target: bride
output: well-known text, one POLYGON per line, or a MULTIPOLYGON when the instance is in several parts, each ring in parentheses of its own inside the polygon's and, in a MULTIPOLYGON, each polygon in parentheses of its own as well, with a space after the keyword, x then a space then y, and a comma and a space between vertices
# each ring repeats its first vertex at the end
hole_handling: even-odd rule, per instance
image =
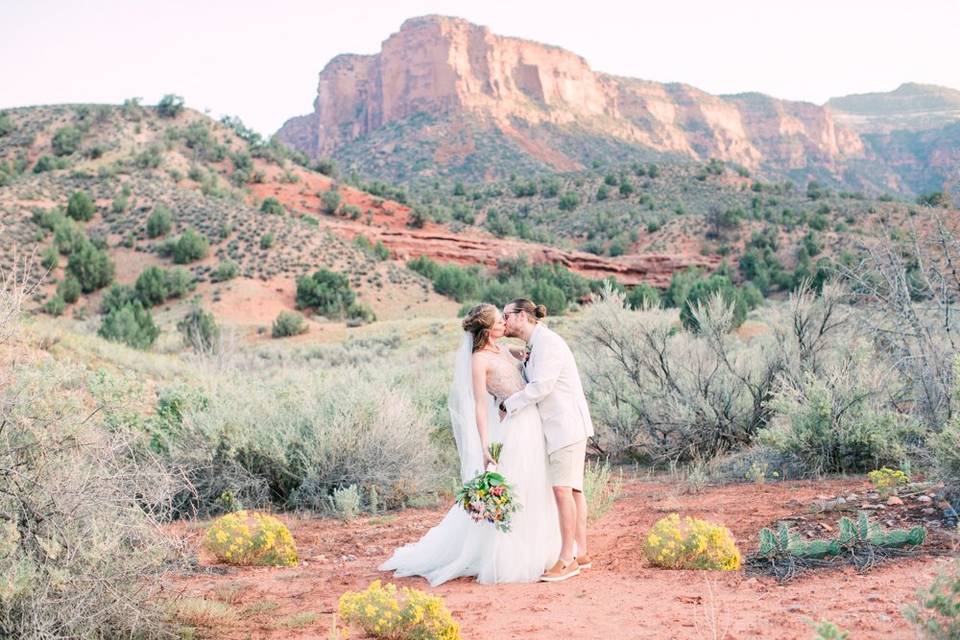
POLYGON ((463 321, 464 335, 456 357, 453 384, 448 402, 461 464, 461 480, 466 483, 492 462, 487 449, 492 442, 503 442, 503 448, 497 469, 511 486, 520 508, 512 514, 510 532, 501 532, 488 522, 475 522, 459 504, 455 504, 441 521, 418 541, 397 549, 379 568, 385 571, 394 570, 397 577, 423 575, 433 587, 460 576, 475 576, 480 583, 534 582, 557 560, 561 542, 556 506, 548 476, 544 438, 538 409, 531 405, 501 423, 496 408, 500 402, 525 386, 520 361, 505 347, 496 343, 504 334, 504 321, 498 309, 488 303, 472 308, 463 321))

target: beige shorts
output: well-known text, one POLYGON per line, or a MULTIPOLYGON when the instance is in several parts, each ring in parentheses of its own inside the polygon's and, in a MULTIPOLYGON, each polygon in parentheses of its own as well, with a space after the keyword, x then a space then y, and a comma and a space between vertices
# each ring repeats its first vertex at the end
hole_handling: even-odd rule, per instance
POLYGON ((551 486, 567 486, 579 491, 583 491, 583 483, 585 464, 585 458, 587 439, 567 446, 548 454, 548 470, 551 486))

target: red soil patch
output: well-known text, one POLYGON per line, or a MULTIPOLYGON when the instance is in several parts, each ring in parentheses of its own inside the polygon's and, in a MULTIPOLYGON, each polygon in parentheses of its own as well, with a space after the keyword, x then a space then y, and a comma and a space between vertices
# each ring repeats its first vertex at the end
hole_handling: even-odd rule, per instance
MULTIPOLYGON (((239 591, 234 605, 241 610, 252 603, 270 603, 272 610, 214 630, 217 638, 325 638, 339 597, 344 591, 363 589, 376 578, 440 594, 458 621, 465 639, 549 638, 592 639, 623 638, 715 638, 709 629, 715 621, 728 632, 725 638, 809 638, 813 634, 806 621, 827 618, 865 638, 910 637, 912 632, 901 614, 902 606, 915 600, 915 591, 948 565, 948 558, 927 555, 896 561, 859 576, 851 569, 810 573, 780 587, 772 578, 745 578, 742 573, 670 571, 652 568, 642 556, 642 537, 657 519, 674 511, 723 523, 731 529, 745 554, 756 548, 758 529, 797 512, 820 494, 864 490, 865 482, 847 479, 757 486, 742 484, 709 489, 697 495, 683 495, 677 486, 656 482, 629 482, 623 499, 590 529, 594 567, 579 577, 560 584, 480 585, 468 578, 459 579, 432 589, 420 578, 395 579, 375 569, 397 546, 417 539, 441 519, 444 508, 408 510, 395 515, 346 523, 331 520, 284 517, 296 538, 303 563, 288 569, 215 567, 224 574, 179 575, 171 578, 171 592, 213 598, 231 587, 239 591), (285 628, 281 622, 286 616, 307 611, 324 615, 298 631, 285 628)), ((199 528, 185 534, 193 545, 199 545, 199 528)))

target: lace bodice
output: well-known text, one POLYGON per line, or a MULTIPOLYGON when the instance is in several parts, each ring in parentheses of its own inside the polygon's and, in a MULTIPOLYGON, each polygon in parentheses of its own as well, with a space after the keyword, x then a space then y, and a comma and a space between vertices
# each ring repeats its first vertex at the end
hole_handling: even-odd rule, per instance
POLYGON ((512 356, 506 348, 502 348, 502 354, 494 354, 488 367, 486 384, 488 392, 495 397, 498 403, 502 401, 523 388, 526 384, 521 373, 521 363, 512 356))

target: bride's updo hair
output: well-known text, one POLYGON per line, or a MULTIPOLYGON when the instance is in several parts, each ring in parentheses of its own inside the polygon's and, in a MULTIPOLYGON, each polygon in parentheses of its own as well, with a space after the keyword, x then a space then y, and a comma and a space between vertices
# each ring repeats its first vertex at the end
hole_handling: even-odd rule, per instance
POLYGON ((483 303, 470 309, 464 318, 462 325, 464 330, 473 334, 473 352, 477 352, 487 344, 490 329, 494 326, 498 319, 499 311, 497 307, 488 303, 483 303))
POLYGON ((538 321, 546 317, 547 315, 547 310, 545 306, 541 304, 536 304, 531 300, 524 298, 519 298, 512 301, 511 303, 516 310, 525 312, 529 318, 538 321))

